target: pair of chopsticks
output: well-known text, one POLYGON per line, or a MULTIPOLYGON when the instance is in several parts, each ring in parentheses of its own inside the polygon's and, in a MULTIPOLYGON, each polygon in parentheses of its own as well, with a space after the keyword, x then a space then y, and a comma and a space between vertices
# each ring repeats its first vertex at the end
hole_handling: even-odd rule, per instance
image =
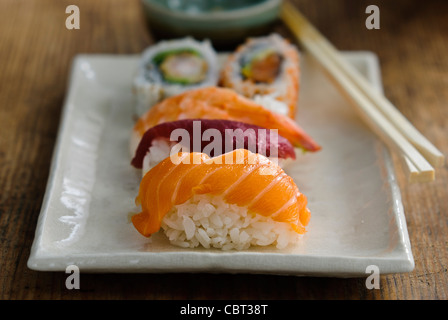
POLYGON ((435 167, 439 167, 445 164, 445 156, 415 128, 392 104, 387 98, 372 86, 353 66, 346 62, 334 46, 326 39, 319 32, 292 4, 284 1, 281 11, 281 18, 290 29, 307 52, 313 56, 327 72, 332 80, 342 92, 351 102, 360 115, 377 135, 390 147, 394 148, 403 156, 405 169, 409 182, 426 182, 435 180, 435 167))

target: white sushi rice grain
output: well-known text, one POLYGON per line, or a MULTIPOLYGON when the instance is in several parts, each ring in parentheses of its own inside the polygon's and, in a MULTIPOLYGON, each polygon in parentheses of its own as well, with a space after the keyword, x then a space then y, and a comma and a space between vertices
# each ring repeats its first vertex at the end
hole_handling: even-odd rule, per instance
POLYGON ((254 102, 273 112, 286 116, 288 116, 289 112, 289 108, 287 104, 283 102, 276 100, 277 93, 272 93, 274 94, 270 94, 264 95, 256 94, 253 98, 254 102))
POLYGON ((200 246, 207 248, 216 248, 224 250, 245 250, 252 246, 274 246, 281 249, 298 240, 299 236, 288 223, 274 221, 270 218, 248 212, 246 208, 227 204, 220 196, 202 195, 195 195, 185 203, 175 206, 165 216, 162 221, 162 230, 173 245, 185 248, 194 248, 200 246))
MULTIPOLYGON (((142 177, 150 170, 154 167, 159 163, 170 156, 172 151, 173 151, 173 147, 178 145, 178 143, 174 141, 170 141, 166 139, 161 138, 159 139, 154 139, 151 146, 147 152, 143 160, 142 173, 142 177)), ((184 146, 182 149, 183 152, 189 152, 188 148, 184 146)), ((138 148, 134 146, 135 150, 138 148)))

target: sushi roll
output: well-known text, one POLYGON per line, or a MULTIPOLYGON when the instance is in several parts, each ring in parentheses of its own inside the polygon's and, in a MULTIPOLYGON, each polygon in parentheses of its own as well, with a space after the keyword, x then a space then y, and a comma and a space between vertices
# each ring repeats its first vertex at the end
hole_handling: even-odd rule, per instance
POLYGON ((287 139, 294 147, 313 152, 320 150, 321 148, 297 123, 290 118, 286 116, 272 112, 262 106, 230 89, 217 87, 207 87, 188 91, 181 94, 166 99, 154 106, 138 119, 132 130, 130 145, 131 156, 133 157, 140 141, 147 130, 161 123, 185 119, 210 119, 231 120, 259 126, 268 129, 277 129, 279 135, 287 139))
POLYGON ((235 52, 229 56, 223 67, 220 78, 220 85, 224 87, 230 88, 262 105, 270 110, 290 117, 294 119, 296 114, 298 101, 300 76, 299 53, 296 47, 276 33, 266 37, 250 38, 243 44, 239 46, 235 52))
POLYGON ((287 160, 296 158, 294 147, 288 140, 271 130, 241 122, 229 120, 205 119, 187 119, 161 123, 151 128, 143 135, 131 164, 138 169, 142 169, 142 176, 160 162, 175 152, 202 152, 212 157, 241 148, 247 149, 255 153, 259 153, 282 166, 286 164, 287 160))
POLYGON ((163 99, 183 92, 188 90, 205 86, 211 86, 216 85, 219 77, 219 71, 217 65, 217 55, 210 42, 206 40, 199 42, 188 36, 187 38, 162 41, 150 47, 143 52, 140 61, 138 73, 134 81, 133 87, 137 102, 136 109, 136 116, 139 117, 152 106, 163 99))
POLYGON ((286 174, 280 167, 265 157, 245 149, 238 149, 212 159, 203 153, 178 153, 176 160, 172 157, 165 159, 146 174, 141 181, 136 203, 141 207, 141 212, 131 216, 132 224, 141 235, 148 237, 162 230, 171 243, 180 247, 191 248, 196 247, 243 250, 253 246, 275 246, 280 249, 298 241, 301 235, 305 234, 310 217, 306 196, 301 193, 291 177, 286 174))

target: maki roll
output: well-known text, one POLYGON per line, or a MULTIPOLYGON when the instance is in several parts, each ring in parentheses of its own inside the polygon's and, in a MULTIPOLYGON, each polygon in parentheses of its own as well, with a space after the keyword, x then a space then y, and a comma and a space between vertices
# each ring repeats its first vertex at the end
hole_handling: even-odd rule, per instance
POLYGON ((307 206, 307 198, 299 190, 292 178, 285 173, 280 167, 262 155, 251 152, 245 149, 238 149, 214 158, 202 153, 179 153, 175 162, 171 157, 166 159, 147 173, 141 181, 136 203, 141 206, 141 212, 132 216, 132 223, 139 233, 147 238, 162 229, 172 244, 187 248, 197 247, 244 250, 252 246, 265 246, 274 245, 280 249, 296 242, 300 235, 304 234, 310 219, 310 212, 307 206))
POLYGON ((219 77, 219 72, 217 64, 217 55, 209 41, 205 40, 201 42, 197 41, 190 37, 187 38, 162 41, 150 47, 143 52, 140 61, 139 69, 133 85, 135 95, 137 99, 136 116, 139 117, 155 104, 165 98, 176 95, 188 90, 205 86, 211 86, 216 85, 219 77))
POLYGON ((230 88, 262 105, 270 110, 290 117, 295 118, 299 92, 300 71, 299 58, 299 53, 296 47, 276 33, 266 37, 250 38, 243 44, 239 46, 235 52, 229 56, 222 70, 220 80, 220 85, 224 87, 230 88))

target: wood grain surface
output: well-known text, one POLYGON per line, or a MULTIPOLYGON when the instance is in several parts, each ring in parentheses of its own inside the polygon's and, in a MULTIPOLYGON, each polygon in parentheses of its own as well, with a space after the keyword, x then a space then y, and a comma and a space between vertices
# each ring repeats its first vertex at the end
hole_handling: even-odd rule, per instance
MULTIPOLYGON (((62 272, 35 272, 26 266, 47 181, 52 154, 67 86, 67 79, 72 59, 77 53, 96 53, 129 54, 139 53, 154 41, 143 17, 139 1, 119 0, 96 1, 62 0, 1 0, 0 6, 0 300, 30 299, 315 299, 444 300, 448 298, 448 228, 447 223, 448 201, 448 172, 446 166, 438 170, 436 182, 407 186, 399 169, 398 173, 415 263, 415 271, 403 274, 381 275, 379 289, 367 290, 364 279, 308 278, 280 276, 203 274, 81 274, 81 290, 68 290, 65 286, 66 274, 62 272), (81 10, 81 29, 68 31, 65 26, 65 7, 76 4, 81 10)), ((448 155, 448 2, 435 0, 419 1, 298 0, 294 2, 332 43, 341 50, 368 50, 376 53, 380 61, 386 95, 418 129, 444 153, 448 155), (365 8, 374 3, 381 9, 381 30, 367 30, 365 26, 365 8)), ((288 31, 280 22, 273 29, 289 37, 288 31)))

